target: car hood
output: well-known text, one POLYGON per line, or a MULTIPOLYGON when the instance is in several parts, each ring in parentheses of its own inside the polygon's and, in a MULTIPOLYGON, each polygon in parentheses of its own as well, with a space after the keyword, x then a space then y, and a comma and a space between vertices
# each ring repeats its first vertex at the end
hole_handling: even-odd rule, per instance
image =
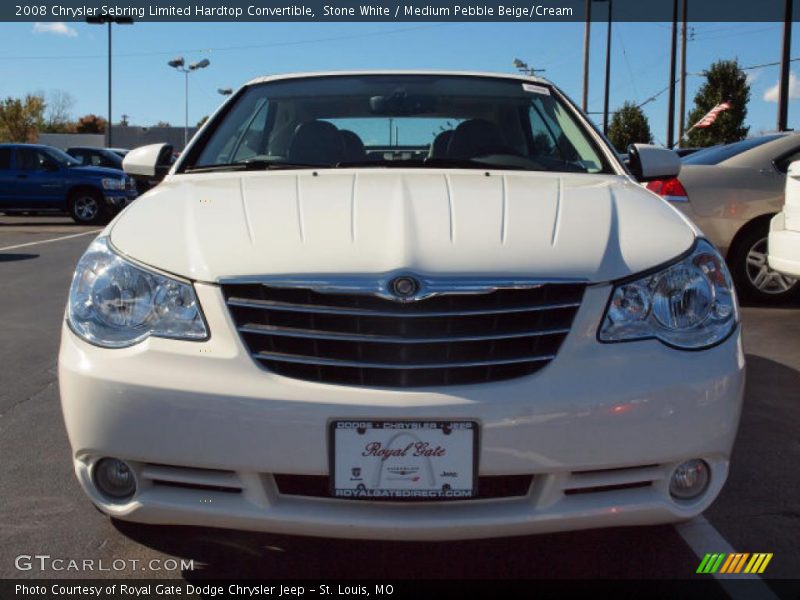
POLYGON ((70 167, 70 172, 87 177, 111 177, 119 179, 123 175, 123 171, 121 170, 104 167, 92 166, 76 166, 74 167, 70 167))
POLYGON ((448 170, 333 170, 198 174, 173 176, 132 205, 110 228, 110 242, 122 253, 153 267, 194 280, 213 282, 228 278, 264 275, 343 273, 382 273, 404 268, 421 274, 506 275, 543 278, 576 278, 594 282, 613 280, 659 265, 685 252, 698 234, 685 218, 659 198, 623 176, 448 170))

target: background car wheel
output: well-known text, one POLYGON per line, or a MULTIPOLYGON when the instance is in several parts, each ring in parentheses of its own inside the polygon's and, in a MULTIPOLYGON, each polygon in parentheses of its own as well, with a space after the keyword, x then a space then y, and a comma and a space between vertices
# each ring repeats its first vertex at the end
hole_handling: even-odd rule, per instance
POLYGON ((732 252, 730 259, 731 271, 738 294, 741 300, 764 304, 778 304, 800 298, 800 281, 781 274, 771 269, 767 262, 768 222, 755 227, 744 235, 732 252))
POLYGON ((90 190, 79 190, 71 195, 69 203, 69 212, 72 219, 79 224, 99 224, 107 221, 108 217, 102 196, 97 192, 90 190))

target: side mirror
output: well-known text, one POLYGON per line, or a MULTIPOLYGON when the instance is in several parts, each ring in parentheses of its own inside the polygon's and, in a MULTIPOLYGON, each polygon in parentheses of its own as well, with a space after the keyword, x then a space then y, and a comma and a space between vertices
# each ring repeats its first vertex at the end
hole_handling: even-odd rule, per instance
POLYGON ((657 179, 668 179, 677 177, 681 169, 680 157, 674 151, 656 146, 643 144, 633 144, 628 147, 629 167, 635 178, 641 182, 645 182, 657 179))
POLYGON ((125 172, 133 176, 137 176, 160 180, 164 178, 171 167, 171 158, 173 150, 172 145, 162 143, 144 146, 134 149, 127 153, 123 161, 122 165, 125 172))
POLYGON ((61 167, 56 162, 47 160, 49 161, 44 162, 42 166, 43 166, 44 170, 50 172, 55 172, 59 171, 61 167))

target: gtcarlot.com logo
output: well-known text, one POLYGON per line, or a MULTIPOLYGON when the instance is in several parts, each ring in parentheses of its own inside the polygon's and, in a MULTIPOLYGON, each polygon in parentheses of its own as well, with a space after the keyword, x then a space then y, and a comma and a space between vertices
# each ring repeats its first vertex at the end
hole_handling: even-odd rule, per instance
POLYGON ((772 553, 715 553, 711 554, 706 554, 697 569, 696 573, 707 574, 760 574, 764 572, 767 566, 773 557, 772 553))
POLYGON ((54 557, 50 555, 18 555, 15 560, 15 568, 20 571, 63 571, 82 572, 105 571, 194 571, 194 561, 182 559, 152 559, 148 560, 130 559, 115 559, 111 560, 99 559, 76 558, 54 557))

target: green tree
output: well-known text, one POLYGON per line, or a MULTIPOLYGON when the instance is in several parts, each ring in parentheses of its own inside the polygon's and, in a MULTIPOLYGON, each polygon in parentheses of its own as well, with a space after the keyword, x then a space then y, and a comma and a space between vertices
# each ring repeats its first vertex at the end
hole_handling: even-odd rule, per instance
POLYGON ((720 102, 726 101, 731 104, 731 108, 719 114, 715 122, 709 127, 701 129, 695 128, 690 131, 683 145, 690 147, 704 147, 735 142, 743 139, 748 135, 749 127, 743 125, 747 115, 747 104, 750 98, 750 87, 745 73, 740 67, 738 60, 721 60, 712 64, 706 73, 706 81, 699 89, 694 100, 695 106, 687 116, 687 126, 691 127, 720 102))
POLYGON ((38 130, 44 118, 45 104, 44 100, 41 96, 30 94, 23 99, 8 97, 0 103, 0 141, 19 142, 35 142, 38 138, 38 130))
POLYGON ((635 143, 652 143, 653 139, 648 120, 641 108, 631 102, 625 102, 620 110, 614 113, 609 126, 608 137, 617 150, 622 153, 626 152, 629 145, 635 143))

